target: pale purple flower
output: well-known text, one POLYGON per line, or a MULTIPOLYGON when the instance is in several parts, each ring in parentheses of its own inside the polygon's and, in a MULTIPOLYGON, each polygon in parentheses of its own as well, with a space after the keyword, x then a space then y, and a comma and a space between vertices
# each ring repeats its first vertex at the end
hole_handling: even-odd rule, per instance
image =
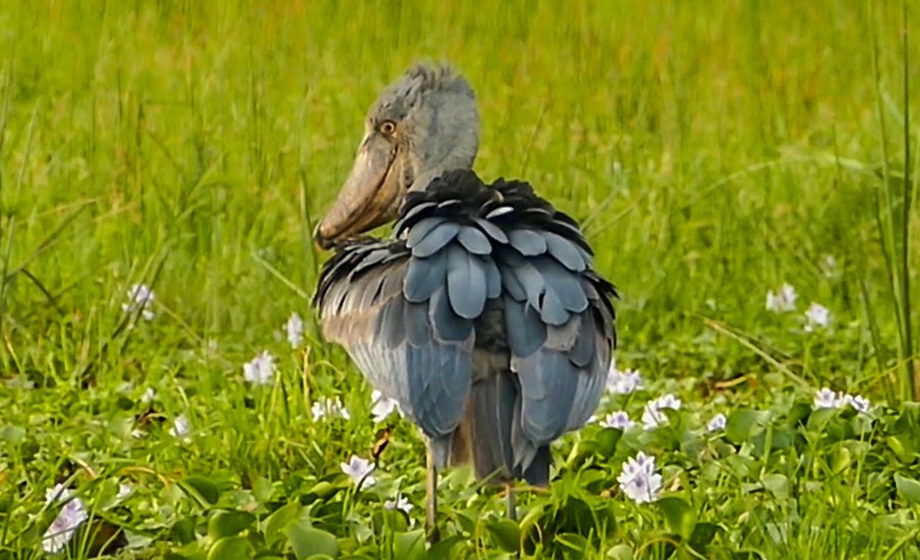
POLYGON ((784 283, 778 292, 768 291, 766 297, 766 302, 765 306, 767 310, 778 313, 794 311, 796 306, 797 296, 795 288, 788 283, 784 283))
POLYGON ((244 380, 255 385, 265 385, 271 383, 275 371, 274 358, 268 351, 263 351, 250 361, 243 365, 244 380))
POLYGON ((129 496, 133 492, 133 488, 131 485, 124 483, 119 483, 118 490, 116 496, 116 500, 123 500, 129 496))
POLYGON ((298 313, 293 312, 285 324, 285 329, 287 338, 292 348, 296 349, 302 344, 303 338, 304 322, 298 313))
POLYGON ((846 395, 847 399, 847 404, 856 410, 861 413, 868 413, 871 405, 870 401, 869 401, 861 395, 846 395))
POLYGON ((825 387, 816 392, 813 404, 815 409, 838 408, 838 394, 826 387, 825 387))
POLYGON ((707 431, 712 432, 721 431, 725 429, 727 421, 726 417, 723 413, 718 413, 708 422, 707 427, 707 431))
POLYGON ((612 361, 607 375, 606 386, 608 391, 614 394, 630 394, 634 392, 642 386, 642 378, 638 370, 621 370, 617 369, 615 362, 612 361))
POLYGON ((811 332, 818 328, 824 328, 828 327, 831 319, 831 315, 829 309, 817 303, 812 302, 805 314, 807 323, 803 329, 807 332, 811 332))
POLYGON ((126 293, 130 302, 122 304, 123 311, 127 313, 134 313, 141 309, 141 315, 145 320, 150 321, 156 316, 151 309, 153 303, 155 299, 155 295, 147 285, 141 284, 133 284, 126 293))
POLYGON ((657 500, 662 486, 662 476, 656 472, 655 458, 640 451, 634 458, 630 458, 623 464, 622 471, 617 479, 625 495, 636 503, 647 503, 657 500))
POLYGON ((352 454, 350 461, 346 463, 340 463, 341 470, 351 478, 354 484, 358 485, 363 484, 367 486, 371 486, 375 484, 377 480, 371 474, 375 467, 369 461, 352 454))
POLYGON ((635 422, 633 422, 625 411, 615 411, 606 416, 601 423, 603 426, 622 430, 626 430, 635 426, 635 422))
POLYGON ((191 430, 190 422, 185 414, 181 414, 174 419, 173 425, 168 432, 174 437, 182 439, 188 436, 191 430))
POLYGON ((148 387, 144 392, 141 397, 141 403, 150 403, 155 399, 156 395, 156 391, 152 388, 148 387))
POLYGON ((46 504, 50 505, 56 503, 65 502, 58 515, 43 535, 42 542, 42 549, 49 554, 55 554, 61 552, 72 539, 78 527, 89 518, 84 505, 80 498, 72 498, 72 491, 66 488, 61 484, 57 484, 46 492, 46 504))
POLYGON ((861 413, 868 413, 871 406, 870 401, 861 395, 853 395, 842 392, 835 392, 826 387, 817 392, 814 401, 814 409, 831 408, 844 409, 842 408, 851 407, 861 413))
POLYGON ((338 398, 334 399, 324 398, 316 401, 312 405, 311 410, 314 422, 318 421, 327 416, 337 416, 346 420, 350 420, 350 415, 342 403, 338 398))
POLYGON ((384 503, 384 507, 389 510, 400 510, 408 514, 415 507, 403 494, 398 495, 396 500, 386 500, 384 503))
POLYGON ((375 422, 380 423, 387 419, 395 410, 402 413, 399 407, 398 402, 385 396, 379 390, 373 390, 371 395, 372 407, 372 414, 375 422))
POLYGON ((651 429, 667 423, 667 416, 661 411, 666 408, 677 410, 681 408, 681 401, 672 394, 666 394, 656 399, 648 402, 643 412, 642 421, 646 429, 651 429))

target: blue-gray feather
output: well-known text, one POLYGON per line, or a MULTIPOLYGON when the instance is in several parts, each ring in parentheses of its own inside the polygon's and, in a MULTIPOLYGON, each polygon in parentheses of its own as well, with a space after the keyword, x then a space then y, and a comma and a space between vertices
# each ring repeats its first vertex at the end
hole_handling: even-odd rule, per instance
POLYGON ((458 244, 453 244, 447 248, 447 286, 451 305, 455 313, 459 316, 466 319, 475 319, 481 314, 485 306, 487 292, 486 277, 486 267, 480 258, 464 250, 458 244))
POLYGON ((442 287, 434 292, 430 300, 429 309, 429 321, 433 328, 437 340, 456 342, 463 341, 469 338, 473 331, 473 322, 458 316, 453 310, 448 296, 446 287, 442 287))
POLYGON ((444 217, 430 217, 419 220, 409 231, 406 240, 406 246, 411 249, 418 245, 433 229, 445 222, 448 219, 444 217))
POLYGON ((471 253, 478 255, 487 255, 491 252, 492 246, 485 234, 481 232, 478 228, 471 226, 463 226, 458 235, 457 239, 465 249, 471 253))
POLYGON ((547 242, 540 234, 530 229, 515 229, 508 232, 508 236, 511 246, 518 250, 523 256, 533 256, 540 255, 546 252, 547 248, 547 242))
POLYGON ((521 422, 524 435, 532 441, 539 443, 548 443, 557 438, 565 432, 575 395, 578 387, 577 380, 578 372, 563 353, 541 349, 529 358, 512 360, 512 368, 518 372, 522 395, 521 422))
POLYGON ((447 264, 446 253, 438 252, 427 258, 413 258, 409 259, 404 285, 404 294, 407 300, 413 302, 423 302, 428 300, 437 289, 443 286, 447 275, 447 264))
POLYGON ((509 243, 509 239, 503 230, 490 221, 482 218, 477 217, 473 220, 479 227, 495 241, 501 244, 505 244, 509 243))
POLYGON ((533 264, 542 277, 548 291, 552 291, 566 310, 576 312, 583 312, 588 307, 588 301, 579 277, 562 267, 556 261, 544 257, 532 260, 533 264))
POLYGON ((557 234, 548 231, 539 232, 546 242, 548 252, 565 267, 572 271, 580 272, 585 270, 587 263, 582 253, 574 243, 557 234))
POLYGON ((441 224, 430 231, 411 248, 413 257, 422 258, 428 257, 439 251, 454 239, 459 232, 460 227, 457 223, 447 222, 441 224))
POLYGON ((537 312, 512 298, 504 297, 505 331, 509 347, 515 356, 528 357, 538 350, 544 343, 546 339, 546 326, 537 312))

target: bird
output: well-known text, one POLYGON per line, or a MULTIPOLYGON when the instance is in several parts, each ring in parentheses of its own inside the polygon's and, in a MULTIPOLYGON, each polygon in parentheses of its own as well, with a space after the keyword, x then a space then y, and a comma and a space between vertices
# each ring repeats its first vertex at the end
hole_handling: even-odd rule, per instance
POLYGON ((426 524, 430 540, 437 540, 437 472, 449 466, 472 463, 477 478, 506 485, 508 516, 515 518, 515 480, 543 488, 550 483, 551 443, 566 433, 582 428, 594 414, 603 393, 616 339, 614 300, 618 297, 615 287, 596 270, 593 251, 575 220, 542 198, 524 181, 499 179, 487 185, 472 169, 478 149, 480 124, 476 96, 468 81, 449 66, 420 63, 410 67, 400 79, 384 89, 370 109, 353 167, 333 204, 314 229, 315 244, 334 253, 322 266, 314 299, 325 339, 342 345, 369 383, 384 395, 397 401, 404 415, 421 429, 427 443, 426 524), (393 222, 389 237, 368 237, 367 231, 393 222))

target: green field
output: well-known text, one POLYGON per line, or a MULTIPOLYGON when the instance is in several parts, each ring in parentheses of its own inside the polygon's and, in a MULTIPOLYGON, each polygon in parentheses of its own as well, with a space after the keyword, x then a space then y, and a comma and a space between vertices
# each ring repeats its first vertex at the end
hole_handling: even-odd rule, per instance
POLYGON ((0 560, 42 557, 43 537, 64 505, 45 496, 59 481, 74 492, 88 516, 59 557, 180 558, 440 558, 920 558, 920 405, 912 403, 911 369, 918 328, 910 330, 917 258, 916 176, 920 79, 920 4, 912 0, 845 2, 437 2, 270 2, 6 0, 0 4, 0 560), (638 423, 647 401, 672 392, 684 403, 663 428, 620 431, 594 423, 558 442, 551 491, 520 490, 518 523, 506 519, 500 490, 479 487, 465 468, 448 472, 440 489, 442 546, 424 550, 425 451, 415 427, 391 415, 392 436, 370 483, 357 488, 339 466, 354 454, 367 459, 383 425, 371 419, 370 389, 341 348, 323 343, 310 302, 324 255, 315 252, 309 235, 349 171, 367 110, 379 91, 417 60, 450 61, 477 89, 483 128, 476 170, 484 179, 521 178, 580 222, 597 253, 597 267, 618 286, 619 367, 641 370, 643 389, 606 398, 597 416, 623 409, 638 423), (616 483, 624 461, 641 450, 656 457, 664 487, 656 503, 634 504, 616 483), (862 395, 873 403, 867 415, 847 407, 814 409, 815 392, 823 387, 862 395), (243 365, 265 349, 275 356, 276 375, 267 386, 244 383, 243 365), (155 294, 152 321, 125 305, 133 284, 147 284, 155 294), (799 293, 794 311, 772 312, 764 303, 786 282, 799 293), (310 409, 324 398, 341 398, 351 417, 315 419, 310 409), (306 320, 306 342, 292 350, 282 326, 295 310, 306 320), (830 309, 830 325, 808 329, 805 311, 813 301, 830 309), (400 495, 415 507, 407 514, 384 506, 400 495), (726 430, 705 430, 716 412, 728 416, 726 430), (179 438, 170 431, 184 414, 190 430, 179 438))

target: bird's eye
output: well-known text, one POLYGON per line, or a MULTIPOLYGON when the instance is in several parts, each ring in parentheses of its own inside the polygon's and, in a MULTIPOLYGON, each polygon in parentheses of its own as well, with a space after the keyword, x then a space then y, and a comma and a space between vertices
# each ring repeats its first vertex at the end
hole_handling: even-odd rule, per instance
POLYGON ((391 136, 395 133, 396 129, 396 124, 390 120, 386 120, 381 123, 378 127, 378 129, 382 134, 387 136, 391 136))

